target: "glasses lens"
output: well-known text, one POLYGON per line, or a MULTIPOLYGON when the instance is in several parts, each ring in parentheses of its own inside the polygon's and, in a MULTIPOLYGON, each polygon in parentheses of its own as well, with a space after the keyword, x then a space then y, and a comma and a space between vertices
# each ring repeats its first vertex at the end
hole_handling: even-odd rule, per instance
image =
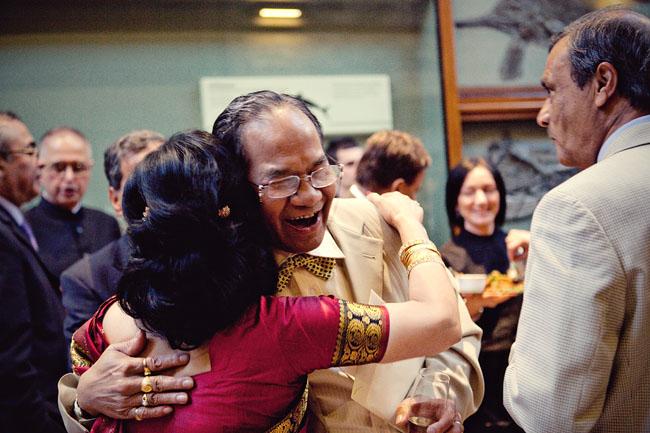
POLYGON ((329 166, 321 168, 315 171, 311 175, 311 182, 314 188, 323 188, 328 186, 336 182, 340 174, 340 166, 336 165, 329 165, 329 166))
POLYGON ((269 182, 267 186, 267 193, 268 197, 273 198, 283 198, 292 195, 296 192, 300 182, 300 178, 297 176, 291 176, 278 180, 269 182))
POLYGON ((60 174, 65 172, 69 166, 75 174, 83 173, 89 170, 90 166, 87 164, 80 162, 75 162, 67 163, 69 162, 59 161, 61 162, 56 162, 49 165, 48 167, 60 174))

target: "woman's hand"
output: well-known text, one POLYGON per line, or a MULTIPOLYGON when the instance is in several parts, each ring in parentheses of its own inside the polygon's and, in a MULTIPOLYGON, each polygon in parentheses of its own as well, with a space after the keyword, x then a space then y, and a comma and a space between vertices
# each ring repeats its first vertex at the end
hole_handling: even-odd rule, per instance
POLYGON ((387 223, 394 227, 401 232, 405 225, 416 223, 419 225, 423 222, 423 210, 418 202, 399 192, 387 192, 381 195, 374 193, 370 193, 367 197, 377 208, 381 216, 385 219, 387 223))
POLYGON ((523 261, 527 259, 530 241, 530 232, 526 230, 513 229, 509 231, 505 241, 506 243, 508 257, 510 262, 519 261, 523 261))

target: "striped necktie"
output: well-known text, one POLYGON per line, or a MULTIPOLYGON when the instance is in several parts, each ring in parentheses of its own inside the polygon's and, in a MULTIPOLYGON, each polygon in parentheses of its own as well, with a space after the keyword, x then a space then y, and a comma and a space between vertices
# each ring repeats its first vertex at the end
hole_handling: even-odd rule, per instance
POLYGON ((306 269, 314 275, 326 281, 331 277, 335 263, 335 259, 328 257, 318 257, 303 253, 286 258, 281 264, 278 276, 277 288, 280 292, 288 287, 293 275, 294 270, 301 267, 306 269))

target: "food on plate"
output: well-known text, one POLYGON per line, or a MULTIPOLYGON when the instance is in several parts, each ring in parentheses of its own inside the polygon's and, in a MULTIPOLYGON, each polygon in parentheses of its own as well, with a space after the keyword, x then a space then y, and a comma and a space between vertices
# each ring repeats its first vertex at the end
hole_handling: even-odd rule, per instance
POLYGON ((485 288, 482 294, 483 298, 492 297, 496 297, 513 296, 524 292, 524 282, 516 282, 508 276, 497 271, 493 271, 487 276, 485 288))

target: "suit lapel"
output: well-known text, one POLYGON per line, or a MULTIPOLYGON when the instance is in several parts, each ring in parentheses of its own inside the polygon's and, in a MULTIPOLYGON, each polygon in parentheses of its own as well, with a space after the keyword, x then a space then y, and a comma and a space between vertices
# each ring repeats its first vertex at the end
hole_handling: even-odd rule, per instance
POLYGON ((31 250, 33 250, 33 247, 30 241, 24 232, 19 227, 14 220, 6 210, 0 206, 0 219, 7 227, 18 240, 31 250))
POLYGON ((363 226, 355 228, 345 226, 332 220, 327 226, 337 244, 345 255, 344 268, 349 277, 354 297, 353 301, 364 303, 369 303, 371 291, 375 291, 381 297, 383 286, 383 262, 382 258, 383 250, 383 241, 363 235, 363 226))
POLYGON ((23 244, 24 248, 26 248, 42 269, 47 280, 58 296, 60 296, 60 290, 58 290, 59 285, 59 281, 57 277, 51 273, 41 258, 37 251, 35 251, 30 241, 6 210, 0 206, 0 220, 13 235, 17 241, 23 244))

